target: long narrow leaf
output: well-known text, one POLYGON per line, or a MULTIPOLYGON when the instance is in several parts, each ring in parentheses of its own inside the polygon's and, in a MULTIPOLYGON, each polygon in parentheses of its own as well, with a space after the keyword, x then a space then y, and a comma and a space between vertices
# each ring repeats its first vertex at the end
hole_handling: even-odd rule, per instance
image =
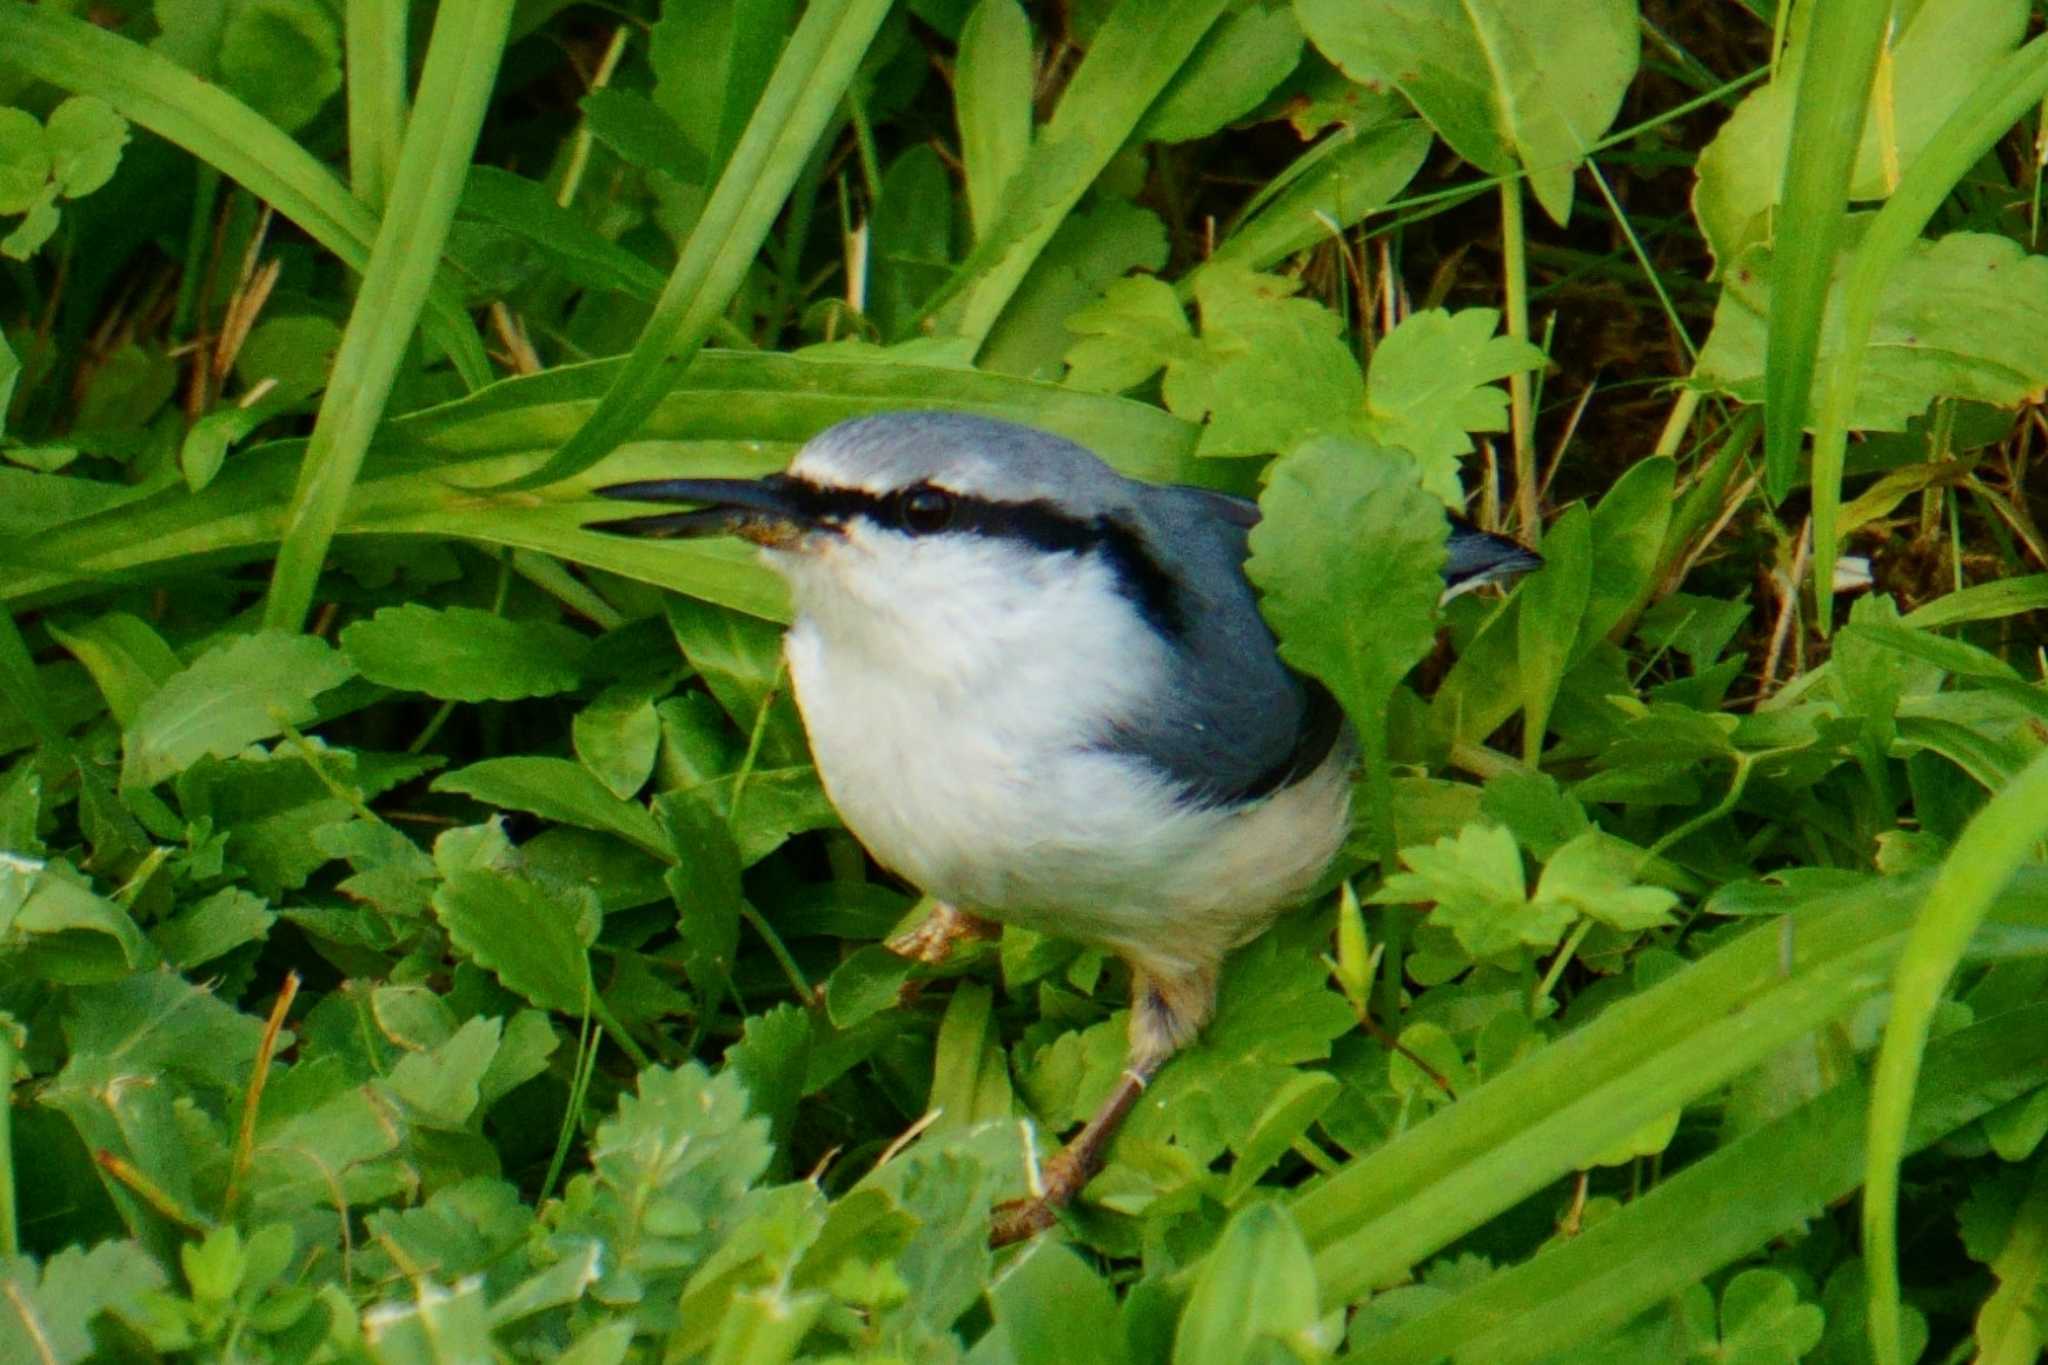
POLYGON ((846 90, 890 4, 890 0, 816 0, 792 36, 640 336, 598 409, 546 464, 509 487, 534 489, 585 470, 638 430, 706 338, 735 293, 846 90))
POLYGON ((444 0, 436 19, 421 82, 418 106, 401 150, 397 177, 349 323, 345 329, 290 506, 263 619, 270 629, 296 630, 310 608, 316 581, 395 378, 416 318, 425 304, 490 98, 514 0, 444 0))
POLYGON ((1793 120, 1799 134, 1790 142, 1781 196, 1767 338, 1766 381, 1766 488, 1773 500, 1783 496, 1795 481, 1829 282, 1842 241, 1848 188, 1863 128, 1872 81, 1891 11, 1889 0, 1834 0, 1811 6, 1793 120))
POLYGON ((1971 821, 1944 863, 1913 925, 1894 980, 1891 1007, 1873 1081, 1863 1213, 1863 1239, 1869 1279, 1869 1331, 1878 1365, 1900 1365, 1900 1309, 1896 1235, 1899 1165, 1907 1149, 1908 1124, 1923 1054, 1940 997, 1991 905, 2048 831, 2048 753, 2033 761, 1971 821))
MULTIPOLYGON (((1861 1175, 1868 1082, 1856 1077, 1695 1163, 1568 1242, 1553 1246, 1359 1349, 1354 1359, 1374 1365, 1404 1365, 1448 1358, 1499 1363, 1559 1358, 1779 1236, 1797 1229, 1819 1209, 1850 1192, 1861 1175)), ((1929 1049, 1927 1082, 1912 1108, 1908 1142, 1916 1150, 2048 1080, 2048 1006, 2034 1004, 1947 1036, 1929 1049)))
POLYGON ((1190 56, 1227 5, 1227 0, 1123 0, 1103 23, 1055 111, 1010 186, 1002 215, 974 253, 924 311, 933 313, 944 301, 965 296, 957 332, 979 348, 1054 233, 1138 126, 1145 113, 1190 56))
MULTIPOLYGON (((182 147, 243 185, 356 271, 366 270, 377 231, 376 218, 295 140, 215 84, 206 82, 159 54, 88 23, 12 0, 0 0, 0 47, 12 67, 73 93, 100 96, 127 118, 182 147)), ((477 388, 491 380, 490 363, 452 285, 444 280, 434 289, 427 323, 432 339, 448 353, 466 385, 477 388)))
POLYGON ((1785 944, 1773 930, 1746 935, 1657 986, 1608 1009, 1600 1017, 1300 1195, 1296 1212, 1314 1250, 1327 1305, 1341 1304, 1393 1279, 1479 1224, 1587 1162, 1646 1123, 1709 1092, 1796 1037, 1877 994, 1902 948, 1916 886, 1900 879, 1830 898, 1801 912, 1793 937, 1790 969, 1780 960, 1785 944))
POLYGON ((1844 284, 1841 333, 1818 416, 1813 443, 1813 571, 1820 629, 1825 633, 1830 625, 1833 575, 1838 551, 1838 520, 1849 416, 1861 378, 1863 358, 1886 283, 1939 207, 1970 170, 2048 91, 2048 36, 2042 36, 2007 56, 1959 105, 1901 178, 1899 185, 1866 230, 1844 284))
POLYGON ((408 17, 408 0, 348 0, 346 14, 347 96, 351 187, 358 201, 381 210, 395 181, 406 120, 408 17))
MULTIPOLYGON (((586 497, 589 486, 688 473, 751 475, 782 466, 809 435, 841 419, 915 404, 944 406, 1037 425, 1084 443, 1126 473, 1160 482, 1201 482, 1236 472, 1235 463, 1194 459, 1196 428, 1147 404, 992 374, 887 362, 814 361, 783 355, 710 351, 701 355, 649 418, 641 439, 620 448, 582 475, 533 494, 475 493, 472 488, 526 475, 580 425, 615 381, 621 361, 595 362, 501 383, 471 397, 398 419, 381 430, 346 503, 340 533, 434 535, 547 553, 770 618, 786 616, 787 598, 775 576, 733 542, 661 542, 591 534, 581 524, 619 510, 586 497)), ((92 512, 23 539, 0 564, 0 600, 19 607, 58 599, 99 582, 162 581, 165 572, 261 558, 275 545, 302 441, 241 451, 198 496, 179 486, 142 499, 92 504, 92 512)))

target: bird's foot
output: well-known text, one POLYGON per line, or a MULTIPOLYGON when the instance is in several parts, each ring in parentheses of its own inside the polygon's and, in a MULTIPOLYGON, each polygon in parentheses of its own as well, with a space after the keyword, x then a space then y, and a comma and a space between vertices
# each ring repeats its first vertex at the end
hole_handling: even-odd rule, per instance
POLYGON ((1048 1162, 1041 1175, 1041 1192, 1034 1197, 1010 1201, 995 1206, 991 1224, 990 1245, 997 1248, 1027 1239, 1053 1226, 1060 1210, 1067 1206, 1099 1168, 1109 1134, 1106 1130, 1089 1140, 1093 1124, 1048 1162))
POLYGON ((886 940, 884 946, 897 955, 930 966, 942 965, 962 941, 992 938, 1000 935, 1000 925, 971 914, 944 902, 936 902, 932 910, 915 926, 886 940))
POLYGON ((993 1214, 989 1244, 997 1248, 1028 1238, 1053 1226, 1059 1210, 1069 1204, 1101 1167, 1109 1143, 1120 1123, 1141 1095, 1157 1063, 1144 1068, 1126 1070, 1103 1105, 1076 1136, 1043 1167, 1035 1196, 998 1205, 993 1214))

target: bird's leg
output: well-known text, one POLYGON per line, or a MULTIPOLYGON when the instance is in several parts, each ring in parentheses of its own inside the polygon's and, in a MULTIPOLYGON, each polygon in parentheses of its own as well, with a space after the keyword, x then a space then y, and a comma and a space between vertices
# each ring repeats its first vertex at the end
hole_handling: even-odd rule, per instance
POLYGON ((1111 1094, 1070 1142, 1043 1167, 1036 1196, 1002 1205, 995 1210, 990 1240, 995 1247, 1025 1239, 1053 1225, 1058 1211, 1072 1200, 1100 1168, 1111 1138, 1157 1072, 1176 1051, 1194 1039, 1214 1011, 1216 984, 1214 966, 1169 973, 1134 967, 1127 1064, 1111 1094))
POLYGON ((915 926, 886 940, 884 946, 900 956, 931 966, 941 965, 962 940, 996 937, 1001 931, 998 924, 963 911, 945 902, 934 902, 933 909, 915 926))

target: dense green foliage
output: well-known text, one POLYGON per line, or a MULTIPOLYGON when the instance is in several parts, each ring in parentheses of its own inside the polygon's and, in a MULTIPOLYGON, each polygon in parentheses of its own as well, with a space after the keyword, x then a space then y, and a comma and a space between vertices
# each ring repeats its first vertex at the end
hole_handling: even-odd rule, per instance
POLYGON ((2048 1329, 2048 705, 2040 649, 2048 557, 2029 490, 2048 375, 2048 269, 2033 129, 2048 64, 2027 0, 1672 5, 1631 0, 610 0, 0 0, 0 1076, 0 1359, 1141 1362, 2037 1360, 2048 1329), (1290 663, 1325 680, 1365 739, 1354 839, 1324 894, 1232 960, 1214 1025, 1160 1075, 1071 1216, 1029 1246, 990 1252, 988 1215, 1115 1082, 1124 1040, 1123 969, 1094 950, 1013 930, 934 972, 879 946, 918 906, 836 825, 780 671, 781 586, 739 546, 592 536, 593 485, 666 473, 764 473, 840 417, 910 406, 964 408, 1065 432, 1131 473, 1260 495, 1250 570, 1290 663), (1547 565, 1506 594, 1435 602, 1444 505, 1542 546, 1547 565))

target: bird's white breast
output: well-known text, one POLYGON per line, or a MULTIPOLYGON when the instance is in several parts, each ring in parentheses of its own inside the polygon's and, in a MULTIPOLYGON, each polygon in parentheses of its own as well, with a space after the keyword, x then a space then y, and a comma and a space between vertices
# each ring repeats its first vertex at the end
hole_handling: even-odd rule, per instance
POLYGON ((893 546, 887 573, 877 573, 859 544, 825 544, 784 565, 800 611, 786 642, 791 675, 824 785, 848 826, 882 863, 935 896, 1008 922, 1094 942, 1157 962, 1209 959, 1263 926, 1272 906, 1301 893, 1332 855, 1344 832, 1348 789, 1343 766, 1257 806, 1205 809, 1183 803, 1173 785, 1141 760, 1101 747, 1115 724, 1154 703, 1167 676, 1168 646, 1136 615, 1101 562, 977 538, 934 537, 893 546))

